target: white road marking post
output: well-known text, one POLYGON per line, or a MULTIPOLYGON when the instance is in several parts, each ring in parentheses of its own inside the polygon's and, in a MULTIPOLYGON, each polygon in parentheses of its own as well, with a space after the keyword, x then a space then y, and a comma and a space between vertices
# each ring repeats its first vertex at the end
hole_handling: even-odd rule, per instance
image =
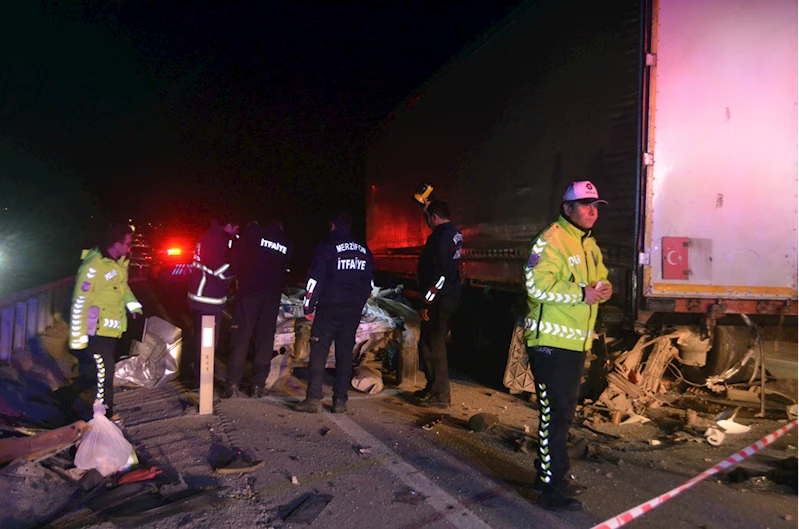
POLYGON ((202 315, 201 339, 200 392, 199 415, 213 414, 213 398, 214 366, 215 322, 215 316, 211 315, 202 315))

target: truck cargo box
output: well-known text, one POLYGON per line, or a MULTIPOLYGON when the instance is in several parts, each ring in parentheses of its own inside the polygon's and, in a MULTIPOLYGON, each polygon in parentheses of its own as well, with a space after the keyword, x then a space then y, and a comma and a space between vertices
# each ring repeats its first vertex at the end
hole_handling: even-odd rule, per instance
POLYGON ((601 209, 594 233, 611 271, 616 301, 631 311, 706 312, 717 306, 723 312, 796 313, 797 247, 797 3, 791 0, 682 0, 601 2, 566 1, 528 2, 452 60, 388 118, 373 137, 367 163, 367 234, 379 271, 411 277, 420 250, 429 231, 411 194, 421 182, 430 182, 451 207, 453 219, 464 232, 463 275, 466 284, 500 286, 521 291, 521 272, 530 240, 558 215, 562 192, 570 181, 590 179, 609 203, 601 209))

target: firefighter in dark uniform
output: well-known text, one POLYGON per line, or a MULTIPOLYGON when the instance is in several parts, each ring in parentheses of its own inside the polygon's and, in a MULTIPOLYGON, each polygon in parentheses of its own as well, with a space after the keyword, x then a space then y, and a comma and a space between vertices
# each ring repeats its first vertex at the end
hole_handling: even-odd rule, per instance
POLYGON ((285 274, 293 246, 285 234, 280 220, 272 220, 265 228, 255 223, 249 225, 241 238, 233 247, 231 258, 231 270, 238 283, 231 356, 227 374, 227 397, 238 397, 242 393, 239 388, 250 343, 253 339, 255 352, 251 382, 251 397, 260 398, 266 395, 265 384, 270 372, 277 318, 283 291, 285 287, 285 274))
POLYGON ((418 264, 417 278, 424 305, 420 311, 421 323, 419 349, 423 362, 423 368, 427 381, 426 388, 414 393, 422 406, 443 409, 448 409, 451 400, 446 345, 446 340, 451 319, 460 301, 461 291, 459 266, 462 248, 462 234, 451 221, 448 205, 441 200, 434 200, 426 206, 425 214, 428 223, 433 230, 426 243, 418 264))
POLYGON ((196 346, 195 365, 195 375, 199 384, 199 375, 201 352, 201 338, 202 316, 212 314, 215 318, 215 347, 218 343, 224 307, 227 300, 228 284, 231 276, 230 271, 229 254, 232 243, 240 228, 236 222, 228 221, 223 224, 213 220, 208 230, 201 235, 195 247, 187 297, 189 306, 193 314, 196 346))
POLYGON ((345 413, 348 389, 351 382, 352 363, 355 338, 364 306, 370 296, 374 275, 372 254, 364 242, 355 241, 351 233, 352 216, 348 213, 339 213, 330 221, 331 232, 329 238, 316 248, 307 283, 304 310, 307 318, 313 322, 311 333, 309 375, 309 384, 305 400, 294 406, 296 411, 315 413, 321 412, 322 380, 331 343, 335 342, 336 371, 333 394, 333 413, 345 413))

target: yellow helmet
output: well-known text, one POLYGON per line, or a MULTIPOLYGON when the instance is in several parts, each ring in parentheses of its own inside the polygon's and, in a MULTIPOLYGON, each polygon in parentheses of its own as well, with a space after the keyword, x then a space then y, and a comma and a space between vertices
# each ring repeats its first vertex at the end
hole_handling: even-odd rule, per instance
POLYGON ((413 197, 418 203, 424 206, 427 202, 433 199, 434 195, 434 189, 431 183, 423 183, 414 194, 413 197))

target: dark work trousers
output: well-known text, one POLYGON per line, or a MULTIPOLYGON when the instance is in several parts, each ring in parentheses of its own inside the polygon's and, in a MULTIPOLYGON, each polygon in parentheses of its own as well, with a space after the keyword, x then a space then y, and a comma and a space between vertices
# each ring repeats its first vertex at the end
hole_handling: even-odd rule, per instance
POLYGON ((244 294, 239 293, 234 318, 235 328, 232 335, 232 350, 227 375, 228 386, 240 384, 243 375, 247 354, 252 340, 255 352, 251 381, 253 386, 263 386, 269 375, 274 347, 274 340, 277 316, 280 309, 281 291, 244 294))
POLYGON ((79 373, 78 378, 73 384, 72 391, 67 392, 72 402, 83 393, 91 388, 94 392, 95 400, 101 400, 107 407, 106 416, 111 417, 113 413, 113 383, 115 368, 115 352, 118 340, 116 338, 99 336, 90 336, 86 349, 71 351, 79 360, 79 373))
POLYGON ((215 341, 214 345, 216 358, 219 354, 218 347, 222 321, 222 310, 220 306, 214 313, 214 309, 202 310, 193 310, 193 315, 195 342, 195 351, 194 374, 196 383, 199 387, 200 381, 200 377, 202 350, 202 317, 206 315, 215 316, 215 329, 214 333, 215 341))
POLYGON ((586 355, 585 351, 576 351, 546 346, 526 347, 536 386, 540 413, 538 437, 539 441, 538 476, 545 486, 560 487, 565 486, 565 477, 569 469, 569 457, 567 451, 568 432, 576 409, 579 388, 584 369, 586 355))
POLYGON ((441 402, 450 402, 450 388, 446 342, 452 316, 455 312, 460 300, 460 294, 450 296, 440 297, 428 310, 429 321, 421 321, 420 330, 419 353, 422 359, 422 366, 427 382, 425 390, 434 395, 441 402))
POLYGON ((341 308, 328 306, 317 309, 311 332, 309 372, 309 384, 306 397, 310 399, 322 400, 322 381, 331 344, 335 342, 336 371, 333 392, 333 402, 345 403, 348 398, 348 389, 351 382, 351 378, 355 337, 360 321, 362 309, 353 307, 341 308))

